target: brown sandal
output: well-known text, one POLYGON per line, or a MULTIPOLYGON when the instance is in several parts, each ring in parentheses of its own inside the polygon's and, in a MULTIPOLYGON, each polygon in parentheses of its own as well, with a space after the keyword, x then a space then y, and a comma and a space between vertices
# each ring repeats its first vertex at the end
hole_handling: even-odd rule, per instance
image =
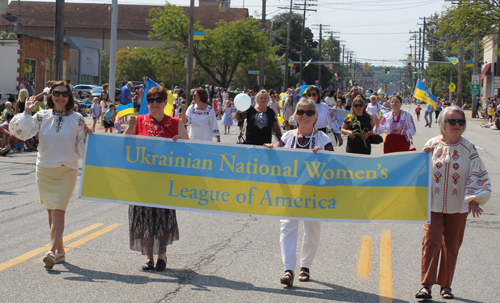
POLYGON ((310 273, 309 268, 303 267, 301 267, 299 275, 299 281, 304 282, 309 281, 310 279, 310 273))
POLYGON ((294 272, 291 270, 286 270, 284 275, 282 276, 280 280, 281 284, 284 284, 288 286, 293 286, 294 278, 294 272))

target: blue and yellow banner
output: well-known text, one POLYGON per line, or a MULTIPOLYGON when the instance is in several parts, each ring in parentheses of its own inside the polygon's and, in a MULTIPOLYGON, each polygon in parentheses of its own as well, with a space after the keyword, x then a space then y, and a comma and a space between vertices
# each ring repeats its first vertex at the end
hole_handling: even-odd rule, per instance
POLYGON ((120 117, 127 116, 125 115, 135 114, 134 104, 132 103, 130 103, 126 105, 117 106, 117 112, 119 116, 120 117))
POLYGON ((422 152, 399 153, 378 157, 335 154, 321 151, 315 154, 308 150, 277 149, 231 144, 217 144, 179 140, 175 142, 169 139, 140 136, 92 134, 88 138, 87 152, 84 161, 80 197, 84 199, 147 206, 227 214, 324 221, 373 221, 419 223, 427 223, 430 217, 429 197, 430 199, 430 155, 422 152))
POLYGON ((193 39, 196 40, 204 40, 205 38, 205 32, 199 31, 194 31, 193 34, 193 39))
POLYGON ((415 98, 429 104, 431 104, 434 109, 438 108, 437 107, 437 100, 428 90, 426 86, 422 83, 420 79, 418 79, 417 84, 415 88, 414 94, 414 98, 415 98))

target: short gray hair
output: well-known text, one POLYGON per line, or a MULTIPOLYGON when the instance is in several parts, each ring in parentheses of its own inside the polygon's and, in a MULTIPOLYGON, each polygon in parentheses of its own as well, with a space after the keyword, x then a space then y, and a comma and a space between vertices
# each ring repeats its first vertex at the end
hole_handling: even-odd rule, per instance
MULTIPOLYGON (((296 108, 294 114, 295 121, 297 121, 297 116, 296 118, 297 112, 298 109, 299 111, 299 108, 306 108, 315 112, 315 118, 316 120, 313 125, 315 126, 318 118, 318 111, 317 106, 314 100, 313 99, 309 99, 305 97, 302 97, 298 102, 296 106, 296 108)), ((297 124, 298 126, 298 121, 297 124)))
MULTIPOLYGON (((448 106, 442 109, 437 119, 437 122, 439 126, 440 133, 444 136, 444 130, 445 116, 450 112, 457 112, 461 114, 462 119, 466 120, 466 117, 464 111, 459 107, 455 105, 451 105, 453 106, 448 106)), ((466 129, 467 123, 463 126, 463 130, 461 134, 463 134, 464 133, 466 129)))
POLYGON ((133 82, 130 81, 126 84, 132 86, 133 86, 133 82))

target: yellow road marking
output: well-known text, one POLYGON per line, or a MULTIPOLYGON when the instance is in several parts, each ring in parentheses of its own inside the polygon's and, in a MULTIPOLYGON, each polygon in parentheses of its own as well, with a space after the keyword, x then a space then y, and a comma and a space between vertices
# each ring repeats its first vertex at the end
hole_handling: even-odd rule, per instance
MULTIPOLYGON (((47 251, 49 247, 49 243, 48 245, 43 246, 13 259, 4 263, 0 264, 0 272, 27 260, 40 254, 47 251)), ((102 223, 97 223, 99 224, 94 224, 88 227, 67 236, 63 238, 63 242, 69 241, 79 236, 99 227, 103 225, 102 223)))
POLYGON ((122 224, 113 224, 100 230, 80 239, 65 246, 65 251, 68 251, 81 245, 99 236, 104 234, 121 225, 122 224))
POLYGON ((381 239, 380 248, 380 262, 379 285, 379 294, 380 296, 379 303, 393 303, 393 290, 392 271, 391 248, 391 235, 390 230, 383 230, 381 239))
POLYGON ((360 249, 359 254, 357 272, 357 280, 366 280, 369 275, 370 276, 373 241, 372 237, 364 236, 361 241, 360 249))

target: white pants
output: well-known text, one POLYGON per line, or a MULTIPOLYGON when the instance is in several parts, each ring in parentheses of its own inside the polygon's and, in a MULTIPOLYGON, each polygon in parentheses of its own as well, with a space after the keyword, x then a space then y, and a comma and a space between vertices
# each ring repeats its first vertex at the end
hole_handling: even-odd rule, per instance
MULTIPOLYGON (((296 262, 296 251, 298 234, 299 220, 281 220, 281 224, 280 239, 282 259, 285 269, 286 270, 295 270, 296 262)), ((317 221, 304 221, 304 236, 301 253, 300 262, 300 267, 305 267, 310 268, 318 248, 320 237, 320 230, 321 224, 317 221)))

